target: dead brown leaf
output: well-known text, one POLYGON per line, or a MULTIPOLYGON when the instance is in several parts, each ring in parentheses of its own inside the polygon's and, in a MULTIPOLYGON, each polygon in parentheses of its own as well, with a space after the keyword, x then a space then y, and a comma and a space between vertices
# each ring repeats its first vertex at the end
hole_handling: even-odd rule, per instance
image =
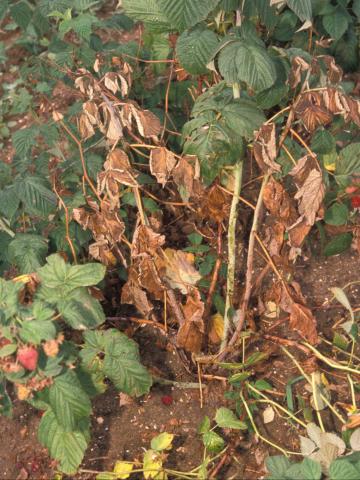
POLYGON ((317 328, 316 320, 309 308, 303 305, 294 302, 291 304, 290 315, 290 327, 295 330, 299 332, 308 342, 315 345, 318 341, 317 328))
POLYGON ((163 251, 164 255, 157 257, 155 261, 160 277, 164 279, 171 288, 180 290, 184 294, 188 294, 201 278, 201 276, 194 266, 194 261, 195 259, 193 254, 168 248, 163 251))
POLYGON ((299 212, 301 216, 295 224, 299 222, 304 218, 307 225, 313 225, 316 219, 316 215, 322 203, 325 193, 325 189, 322 174, 316 165, 313 169, 314 158, 309 155, 307 155, 300 159, 297 165, 291 170, 290 175, 293 176, 298 188, 295 198, 298 202, 299 212))
POLYGON ((178 347, 183 348, 192 353, 199 353, 201 350, 202 343, 205 330, 204 329, 203 315, 204 311, 204 304, 201 300, 200 292, 196 289, 192 289, 187 298, 186 304, 182 307, 185 323, 180 326, 177 336, 177 343, 178 347))
POLYGON ((195 181, 200 178, 200 166, 197 157, 188 155, 186 155, 181 158, 176 166, 173 171, 173 179, 177 186, 181 197, 186 203, 193 193, 195 181))
POLYGON ((262 125, 257 135, 254 144, 254 152, 255 158, 259 166, 263 172, 268 173, 281 172, 281 166, 275 162, 277 155, 276 141, 275 130, 275 124, 273 123, 262 125))
POLYGON ((151 150, 150 159, 150 171, 156 178, 159 183, 164 187, 168 180, 176 164, 176 159, 173 153, 169 150, 164 147, 159 147, 151 150))
POLYGON ((219 223, 223 222, 228 217, 230 209, 229 195, 224 192, 219 186, 220 185, 214 184, 209 189, 204 192, 200 199, 200 213, 201 217, 206 218, 212 221, 219 223))
POLYGON ((148 298, 147 293, 140 287, 139 282, 137 269, 132 265, 129 270, 128 276, 128 280, 122 289, 121 296, 121 302, 134 305, 138 310, 145 318, 149 317, 153 309, 153 305, 148 298))

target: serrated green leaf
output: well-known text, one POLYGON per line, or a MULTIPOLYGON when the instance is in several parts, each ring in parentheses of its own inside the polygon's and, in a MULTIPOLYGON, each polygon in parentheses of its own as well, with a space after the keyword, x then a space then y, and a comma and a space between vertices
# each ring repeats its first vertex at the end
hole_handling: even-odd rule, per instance
POLYGON ((47 252, 48 252, 48 245, 46 239, 40 235, 30 234, 18 233, 8 246, 8 253, 9 261, 17 266, 21 273, 31 273, 35 271, 44 264, 47 252))
POLYGON ((42 417, 39 427, 38 434, 39 441, 48 449, 51 456, 60 462, 60 470, 69 475, 75 474, 83 459, 87 446, 89 438, 89 423, 87 419, 83 419, 79 424, 77 430, 67 431, 59 424, 53 410, 48 410, 42 417))
POLYGON ((5 279, 0 278, 0 317, 2 324, 16 313, 18 308, 19 302, 18 296, 19 292, 23 286, 21 284, 8 281, 3 280, 5 279))
POLYGON ((286 0, 286 2, 288 6, 300 19, 300 20, 304 22, 308 20, 312 21, 312 4, 311 0, 286 0))
POLYGON ((356 468, 355 466, 345 459, 337 459, 332 462, 329 469, 330 479, 333 480, 358 480, 360 472, 356 468))
POLYGON ((114 331, 107 331, 105 347, 104 369, 104 373, 113 383, 118 390, 133 396, 140 396, 149 392, 152 382, 152 378, 144 366, 140 362, 137 344, 131 340, 125 335, 120 332, 114 331))
POLYGON ((164 450, 168 450, 172 446, 172 442, 174 438, 174 435, 166 432, 164 432, 154 437, 151 441, 151 448, 156 451, 160 452, 164 450))
POLYGON ((31 20, 33 12, 28 3, 24 1, 20 1, 10 6, 10 12, 12 17, 15 22, 22 30, 26 30, 31 20))
POLYGON ((257 107, 256 103, 250 100, 242 99, 238 99, 224 107, 221 112, 223 116, 224 122, 227 127, 233 130, 234 134, 250 139, 253 137, 255 130, 259 129, 259 128, 265 120, 265 117, 262 111, 257 107))
POLYGON ((324 255, 326 256, 330 256, 339 254, 345 251, 350 248, 352 241, 352 234, 350 233, 343 233, 332 238, 329 243, 325 246, 324 251, 324 255))
POLYGON ((200 424, 198 428, 198 432, 199 434, 203 434, 209 431, 210 429, 211 424, 210 420, 208 416, 205 416, 201 423, 200 424))
POLYGON ((40 344, 42 340, 50 340, 55 338, 56 334, 56 327, 54 322, 50 321, 32 320, 24 321, 24 322, 19 330, 19 335, 22 340, 26 342, 38 345, 40 344))
POLYGON ((76 375, 73 371, 69 370, 55 378, 54 382, 49 388, 49 402, 59 425, 66 431, 76 430, 79 420, 83 417, 88 417, 91 412, 91 403, 89 397, 82 388, 80 383, 76 375))
POLYGON ((6 390, 6 382, 1 377, 0 379, 0 415, 3 415, 10 418, 12 417, 12 413, 13 411, 12 406, 12 402, 6 390))
POLYGON ((17 344, 8 344, 0 348, 0 358, 3 358, 13 354, 17 349, 17 344))
POLYGON ((312 139, 311 143, 311 147, 314 152, 318 154, 329 154, 335 150, 336 144, 334 137, 330 132, 324 129, 316 131, 312 139))
POLYGON ((0 213, 10 220, 11 220, 14 215, 19 207, 20 204, 20 200, 16 194, 15 188, 12 184, 11 186, 7 187, 0 191, 0 213))
POLYGON ((122 0, 122 6, 129 17, 135 20, 144 22, 148 29, 155 32, 165 32, 171 30, 171 26, 163 9, 160 5, 158 0, 122 0))
POLYGON ((37 272, 43 284, 42 288, 47 295, 51 295, 52 301, 63 300, 68 299, 69 293, 79 287, 85 287, 94 285, 100 282, 104 277, 106 269, 104 266, 98 263, 88 263, 84 265, 80 265, 72 266, 66 263, 62 257, 56 253, 47 257, 47 264, 37 272))
POLYGON ((6 14, 9 7, 9 3, 8 0, 2 0, 2 2, 0 4, 0 21, 4 18, 6 14))
POLYGON ((301 469, 303 477, 301 477, 305 480, 320 480, 322 476, 322 471, 321 464, 309 458, 305 458, 301 464, 301 469))
POLYGON ((267 469, 271 475, 271 476, 275 478, 280 478, 278 479, 285 477, 286 472, 290 468, 291 464, 290 460, 286 457, 282 455, 278 455, 276 456, 270 456, 265 459, 265 464, 267 469))
POLYGON ((165 14, 171 24, 171 27, 176 30, 181 31, 194 26, 200 22, 206 19, 210 12, 216 7, 220 0, 197 0, 195 3, 194 0, 158 0, 158 4, 165 14))
POLYGON ((91 296, 85 288, 76 288, 67 298, 57 302, 57 307, 63 319, 74 329, 83 330, 97 327, 105 322, 105 315, 99 301, 91 296))
POLYGON ((35 140, 37 130, 33 127, 27 127, 29 128, 24 128, 16 131, 12 136, 12 141, 17 154, 21 157, 26 156, 32 147, 36 145, 36 138, 35 140))
POLYGON ((349 210, 348 208, 345 204, 335 203, 328 209, 327 208, 324 218, 325 223, 337 226, 344 225, 347 223, 349 216, 349 210))
POLYGON ((228 428, 244 430, 247 429, 247 425, 243 422, 239 420, 232 410, 222 407, 216 410, 215 420, 219 427, 224 428, 228 428))
POLYGON ((341 150, 338 159, 336 163, 335 178, 340 185, 346 187, 350 181, 351 175, 360 174, 360 143, 352 143, 341 150))
POLYGON ((218 60, 219 71, 226 81, 232 84, 240 82, 245 82, 249 87, 258 92, 262 91, 272 86, 276 79, 276 71, 273 62, 266 49, 253 42, 240 39, 230 42, 221 49, 218 60))
POLYGON ((204 74, 208 72, 207 65, 214 54, 219 44, 218 36, 210 30, 202 27, 198 27, 191 31, 185 30, 180 36, 177 41, 176 47, 176 51, 178 59, 183 68, 188 72, 195 75, 204 74))
MULTIPOLYGON (((353 5, 352 7, 353 11, 358 18, 359 20, 360 18, 360 0, 353 0, 353 5)), ((1 15, 0 17, 1 19, 1 15)))
POLYGON ((55 210, 57 203, 55 194, 49 189, 46 182, 41 177, 33 176, 26 176, 25 178, 17 179, 14 184, 17 196, 23 203, 24 208, 28 213, 41 216, 47 216, 55 210))
POLYGON ((225 442, 222 437, 213 431, 209 431, 204 434, 203 435, 202 439, 205 447, 209 452, 216 453, 220 452, 224 447, 225 446, 225 442))
POLYGON ((324 15, 322 19, 323 25, 327 33, 336 41, 340 39, 344 34, 348 28, 349 20, 347 16, 341 9, 337 9, 336 11, 328 15, 324 15))

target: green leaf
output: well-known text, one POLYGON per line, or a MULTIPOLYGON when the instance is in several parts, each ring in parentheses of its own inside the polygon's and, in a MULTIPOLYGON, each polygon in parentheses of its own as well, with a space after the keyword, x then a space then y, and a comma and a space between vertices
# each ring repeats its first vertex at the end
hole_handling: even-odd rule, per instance
POLYGON ((276 79, 276 71, 273 62, 266 49, 255 43, 241 39, 229 42, 220 52, 218 62, 219 70, 221 74, 227 82, 232 84, 240 82, 244 82, 250 87, 258 92, 262 91, 272 86, 276 79))
POLYGON ((72 431, 66 431, 57 420, 56 416, 52 410, 48 410, 42 417, 38 431, 38 436, 39 440, 49 451, 51 457, 59 461, 61 471, 69 475, 74 475, 82 461, 86 450, 89 438, 89 423, 87 419, 83 419, 79 424, 77 429, 72 431))
POLYGON ((164 450, 167 450, 171 448, 173 439, 174 439, 174 435, 164 432, 154 437, 151 441, 151 448, 156 451, 160 452, 164 450))
POLYGON ((360 472, 355 468, 355 466, 345 459, 339 459, 333 461, 330 466, 329 470, 330 478, 332 480, 358 480, 360 472))
POLYGON ((57 305, 59 312, 65 321, 74 329, 83 330, 97 327, 105 322, 105 315, 99 301, 91 296, 85 288, 78 288, 71 292, 69 297, 58 302, 57 305))
POLYGON ((55 338, 56 334, 56 327, 54 322, 50 321, 32 320, 28 320, 30 321, 25 321, 19 331, 19 335, 22 340, 26 342, 38 345, 40 344, 42 340, 50 340, 55 338))
POLYGON ((336 41, 340 39, 344 34, 348 28, 349 20, 347 15, 343 11, 343 10, 338 8, 335 12, 327 15, 324 15, 322 19, 323 25, 327 33, 336 41))
POLYGON ((50 288, 54 299, 66 299, 71 291, 79 287, 85 287, 95 285, 101 281, 104 277, 106 269, 102 264, 96 263, 88 263, 84 265, 80 265, 72 266, 66 263, 62 257, 58 254, 54 254, 47 257, 47 264, 38 271, 39 276, 44 285, 44 289, 49 290, 50 288))
POLYGON ((30 22, 33 14, 32 10, 27 2, 21 1, 10 6, 10 12, 12 17, 15 22, 22 30, 26 30, 26 29, 30 22))
POLYGON ((169 20, 173 29, 180 31, 190 28, 202 21, 206 19, 210 12, 216 7, 220 0, 197 0, 196 2, 193 0, 158 0, 159 5, 169 20))
POLYGON ((301 464, 301 469, 303 476, 303 480, 320 480, 322 476, 322 471, 321 464, 309 458, 305 458, 301 464))
POLYGON ((23 202, 25 211, 31 214, 42 216, 46 216, 55 211, 57 203, 55 194, 47 187, 47 182, 40 177, 34 176, 26 176, 25 178, 17 179, 14 184, 17 197, 23 202))
POLYGON ((308 20, 312 21, 312 4, 311 0, 286 0, 286 2, 288 6, 300 19, 300 20, 304 22, 308 20))
POLYGON ((275 478, 279 478, 279 479, 284 477, 288 469, 290 468, 291 464, 290 460, 286 457, 282 455, 278 455, 276 456, 270 456, 265 459, 265 464, 267 469, 271 475, 271 476, 275 478))
POLYGON ((24 128, 16 131, 12 136, 12 141, 17 154, 21 157, 26 156, 32 147, 36 145, 36 138, 35 140, 37 129, 36 130, 32 127, 27 127, 29 128, 24 128))
POLYGON ((0 348, 0 358, 3 358, 13 354, 17 349, 17 344, 13 343, 15 344, 8 344, 0 348))
MULTIPOLYGON (((358 18, 359 20, 360 18, 360 0, 353 0, 353 5, 352 7, 353 11, 358 18)), ((0 17, 1 19, 1 14, 0 17)))
POLYGON ((44 264, 47 252, 48 252, 48 245, 46 239, 39 235, 32 234, 18 233, 10 243, 8 247, 8 253, 9 261, 17 266, 21 273, 31 273, 35 271, 44 264))
POLYGON ((15 187, 12 185, 7 187, 0 191, 0 211, 7 219, 11 220, 18 208, 20 204, 20 200, 16 194, 15 187))
POLYGON ((207 431, 202 437, 205 448, 210 452, 217 453, 223 449, 225 445, 225 442, 222 437, 213 431, 207 431))
POLYGON ((19 301, 18 297, 19 291, 23 288, 22 284, 10 281, 6 281, 0 277, 0 317, 1 323, 3 323, 14 315, 15 315, 18 309, 19 301))
POLYGON ((152 383, 152 379, 146 368, 140 362, 140 358, 137 344, 126 336, 120 332, 112 330, 107 330, 106 335, 104 367, 104 373, 113 383, 118 390, 133 396, 140 396, 149 392, 152 383))
POLYGON ((243 422, 239 420, 232 410, 224 407, 220 407, 222 408, 217 409, 216 413, 215 420, 219 427, 224 428, 240 429, 243 430, 247 429, 247 425, 243 422))
POLYGON ((69 431, 76 430, 79 420, 83 417, 88 417, 91 412, 91 403, 89 397, 82 388, 80 383, 76 375, 73 371, 69 370, 55 378, 54 382, 49 389, 49 402, 59 425, 61 425, 64 430, 69 431))
POLYGON ((177 41, 176 47, 176 51, 178 59, 183 68, 188 72, 195 75, 209 73, 207 66, 215 52, 219 44, 218 36, 210 30, 202 27, 198 27, 191 31, 186 31, 181 34, 177 41))
POLYGON ((225 125, 233 131, 235 135, 239 135, 248 139, 252 138, 255 130, 259 129, 259 128, 265 120, 265 117, 262 111, 257 107, 256 103, 250 100, 242 99, 237 99, 223 108, 221 112, 222 113, 225 125))
POLYGON ((85 342, 84 347, 80 353, 84 367, 90 371, 102 371, 114 384, 117 389, 130 395, 139 396, 148 392, 152 384, 152 380, 150 375, 140 362, 140 358, 137 344, 122 333, 116 330, 112 329, 104 332, 96 331, 89 331, 84 333, 85 342), (101 361, 99 356, 104 357, 101 361))
POLYGON ((4 18, 6 14, 9 7, 9 3, 8 0, 2 0, 2 2, 0 4, 0 21, 4 18))
POLYGON ((6 390, 6 381, 0 378, 0 415, 3 415, 10 418, 12 417, 12 413, 13 411, 12 406, 12 402, 6 390))
POLYGON ((330 256, 339 254, 345 251, 350 248, 352 241, 352 234, 350 233, 344 233, 339 235, 338 235, 331 239, 329 243, 325 246, 324 251, 324 255, 326 256, 330 256))
POLYGON ((336 180, 341 186, 346 187, 350 181, 351 175, 360 174, 360 143, 352 143, 341 150, 336 165, 335 176, 336 180))
POLYGON ((328 224, 337 226, 341 225, 345 225, 347 223, 349 215, 349 210, 348 208, 345 204, 335 203, 326 211, 324 218, 324 221, 328 224))
POLYGON ((205 416, 201 423, 200 424, 198 428, 198 432, 199 434, 203 434, 209 431, 211 425, 210 420, 208 416, 205 416))
POLYGON ((328 154, 334 151, 336 147, 336 143, 333 135, 328 131, 324 129, 316 131, 312 139, 311 143, 311 147, 314 152, 318 154, 328 154))
POLYGON ((123 0, 122 5, 127 15, 135 20, 144 22, 148 29, 155 32, 165 32, 170 30, 171 28, 170 24, 164 11, 158 0, 123 0))

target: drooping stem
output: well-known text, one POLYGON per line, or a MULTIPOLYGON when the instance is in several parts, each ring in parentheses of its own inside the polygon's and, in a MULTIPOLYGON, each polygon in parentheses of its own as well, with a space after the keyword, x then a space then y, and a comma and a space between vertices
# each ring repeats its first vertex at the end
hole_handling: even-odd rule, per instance
MULTIPOLYGON (((241 157, 235 165, 233 170, 234 176, 234 185, 232 202, 230 211, 228 231, 228 261, 227 280, 226 295, 224 319, 224 327, 223 336, 220 348, 222 352, 226 348, 230 325, 230 318, 229 314, 231 309, 234 290, 235 278, 236 250, 236 235, 237 213, 237 209, 239 201, 239 197, 241 190, 243 167, 243 160, 241 157)), ((236 82, 233 86, 233 93, 234 99, 240 98, 240 86, 236 82)))

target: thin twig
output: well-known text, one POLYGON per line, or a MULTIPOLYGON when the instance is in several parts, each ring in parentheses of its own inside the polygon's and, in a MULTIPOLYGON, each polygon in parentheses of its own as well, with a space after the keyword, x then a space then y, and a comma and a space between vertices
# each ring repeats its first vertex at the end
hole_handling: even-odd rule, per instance
POLYGON ((55 181, 54 179, 53 185, 53 189, 55 194, 58 199, 60 204, 64 210, 65 216, 65 238, 68 244, 72 254, 73 258, 75 264, 77 264, 77 259, 75 249, 72 240, 70 236, 69 224, 70 222, 68 209, 63 200, 56 189, 55 181))
POLYGON ((217 285, 219 273, 221 267, 222 261, 222 227, 221 223, 218 224, 217 247, 217 258, 214 267, 211 281, 205 305, 203 318, 206 319, 208 318, 211 309, 213 296, 217 285))

